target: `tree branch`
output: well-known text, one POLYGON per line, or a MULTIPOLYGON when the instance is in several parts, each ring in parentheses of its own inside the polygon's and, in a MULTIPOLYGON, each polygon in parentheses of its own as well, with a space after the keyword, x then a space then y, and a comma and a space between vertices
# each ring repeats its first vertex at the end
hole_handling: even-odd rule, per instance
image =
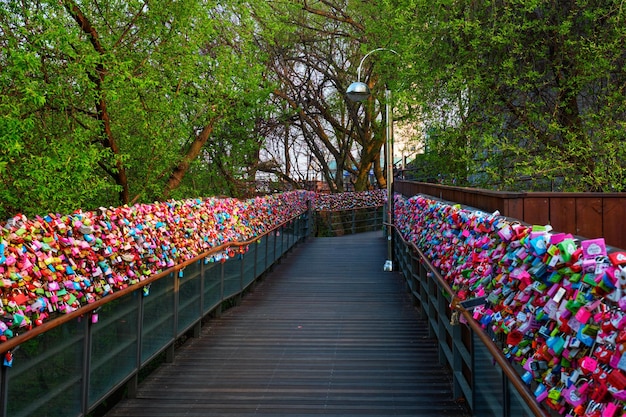
MULTIPOLYGON (((109 148, 113 152, 115 159, 115 170, 108 169, 106 170, 115 180, 117 184, 121 186, 120 197, 121 203, 126 204, 129 200, 128 179, 121 158, 117 157, 121 154, 119 146, 112 133, 110 116, 107 109, 107 105, 106 96, 103 87, 103 83, 106 75, 106 71, 102 62, 95 65, 96 75, 88 74, 88 75, 96 85, 96 89, 99 94, 95 104, 97 112, 97 118, 101 124, 101 136, 103 146, 109 148)), ((73 0, 64 0, 64 6, 68 12, 86 35, 88 35, 89 41, 96 52, 103 58, 107 52, 100 41, 98 33, 89 20, 73 0)))
POLYGON ((201 132, 197 134, 188 149, 185 155, 177 166, 173 170, 168 180, 163 193, 164 198, 168 198, 172 191, 179 187, 182 180, 188 171, 192 162, 197 158, 213 131, 218 119, 215 118, 205 125, 201 132))

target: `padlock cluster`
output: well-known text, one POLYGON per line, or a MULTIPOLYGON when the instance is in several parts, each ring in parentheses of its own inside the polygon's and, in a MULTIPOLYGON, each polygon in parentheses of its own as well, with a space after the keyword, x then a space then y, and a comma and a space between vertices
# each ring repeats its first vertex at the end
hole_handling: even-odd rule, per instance
POLYGON ((382 189, 357 192, 350 192, 334 194, 317 194, 315 197, 314 206, 317 211, 332 211, 349 210, 373 207, 379 207, 384 205, 386 201, 386 190, 382 189))
MULTIPOLYGON (((307 204, 314 194, 303 190, 245 200, 210 198, 106 208, 91 212, 77 211, 68 215, 50 214, 29 219, 23 215, 17 215, 4 224, 0 230, 0 341, 4 341, 43 322, 53 316, 74 311, 83 305, 91 303, 113 292, 118 291, 226 243, 247 241, 307 210, 307 204)), ((210 261, 223 261, 242 249, 230 248, 211 256, 210 261)))
POLYGON ((397 226, 404 237, 419 247, 450 285, 459 299, 480 301, 472 311, 474 320, 491 336, 507 358, 520 369, 521 377, 540 403, 553 412, 562 415, 612 417, 625 415, 626 393, 626 253, 622 251, 607 251, 603 238, 579 239, 569 234, 555 232, 548 226, 528 226, 507 219, 496 213, 489 214, 462 208, 421 196, 405 199, 396 195, 394 209, 397 226))

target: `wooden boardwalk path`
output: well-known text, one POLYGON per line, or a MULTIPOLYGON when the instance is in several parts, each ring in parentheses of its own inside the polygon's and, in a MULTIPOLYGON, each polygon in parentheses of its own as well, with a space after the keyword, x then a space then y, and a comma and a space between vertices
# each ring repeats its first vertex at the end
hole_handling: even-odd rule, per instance
POLYGON ((236 306, 205 325, 199 338, 191 340, 177 350, 174 363, 163 365, 139 386, 137 398, 123 400, 108 413, 106 417, 292 416, 467 416, 462 407, 452 399, 450 377, 438 362, 436 345, 428 336, 426 325, 412 305, 398 273, 382 271, 386 255, 386 242, 379 231, 336 238, 311 238, 299 245, 236 306))

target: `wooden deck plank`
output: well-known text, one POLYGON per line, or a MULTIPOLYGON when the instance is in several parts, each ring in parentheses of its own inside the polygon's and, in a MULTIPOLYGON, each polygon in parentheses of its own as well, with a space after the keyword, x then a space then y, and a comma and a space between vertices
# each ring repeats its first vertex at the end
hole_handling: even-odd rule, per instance
POLYGON ((397 272, 383 272, 387 244, 379 233, 367 233, 337 238, 312 238, 297 247, 237 306, 205 325, 199 338, 191 340, 178 350, 173 364, 164 364, 140 385, 137 398, 124 400, 108 413, 106 417, 251 416, 408 416, 467 416, 461 406, 452 399, 450 376, 438 362, 435 342, 429 338, 426 326, 412 305, 397 272))

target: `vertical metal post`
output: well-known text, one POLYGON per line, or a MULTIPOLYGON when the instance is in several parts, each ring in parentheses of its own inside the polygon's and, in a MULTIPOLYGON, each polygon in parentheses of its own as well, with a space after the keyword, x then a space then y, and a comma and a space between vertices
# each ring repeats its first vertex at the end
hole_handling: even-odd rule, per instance
POLYGON ((272 267, 276 261, 277 257, 277 239, 276 234, 278 229, 274 229, 273 234, 273 252, 272 267))
POLYGON ((0 373, 0 417, 7 417, 8 399, 8 382, 9 384, 8 372, 9 368, 5 366, 1 366, 0 373))
POLYGON ((285 230, 286 226, 284 225, 280 227, 281 239, 281 258, 282 260, 282 255, 285 251, 285 230))
POLYGON ((509 387, 508 379, 503 371, 501 372, 502 378, 502 391, 503 397, 502 401, 503 411, 503 417, 511 417, 511 406, 510 395, 511 395, 509 387))
POLYGON ((264 240, 265 242, 265 253, 264 260, 265 258, 264 268, 264 272, 267 271, 268 267, 268 241, 270 233, 267 233, 265 236, 264 240))
POLYGON ((392 120, 391 97, 391 91, 387 88, 385 92, 386 134, 387 138, 386 143, 386 157, 387 179, 387 215, 388 231, 387 235, 388 245, 388 255, 384 267, 385 271, 393 271, 393 226, 394 222, 393 213, 393 131, 392 120))
POLYGON ((78 321, 82 324, 82 331, 84 336, 83 345, 83 364, 82 375, 81 398, 81 407, 84 415, 86 415, 89 405, 89 392, 91 368, 91 356, 93 336, 92 333, 92 327, 90 321, 83 318, 82 322, 78 321))
MULTIPOLYGON (((173 282, 174 287, 173 289, 174 293, 174 297, 173 301, 174 305, 173 314, 173 332, 174 340, 176 340, 178 336, 178 320, 179 316, 178 312, 179 304, 179 289, 180 287, 179 282, 178 273, 171 272, 170 275, 173 282)), ((174 359, 175 349, 175 343, 171 342, 166 351, 166 363, 173 363, 174 359)))
POLYGON ((257 252, 258 242, 256 241, 255 240, 253 244, 249 246, 254 252, 254 258, 253 262, 254 262, 253 274, 255 281, 258 277, 257 271, 258 267, 258 250, 257 252))
POLYGON ((174 316, 175 328, 175 337, 177 338, 179 335, 179 320, 180 314, 179 310, 181 302, 180 298, 181 274, 180 270, 176 270, 178 271, 172 273, 174 278, 174 293, 175 291, 174 303, 175 309, 174 307, 175 318, 174 316))
POLYGON ((207 270, 205 262, 206 258, 204 258, 199 262, 200 268, 199 274, 200 284, 200 317, 202 318, 206 312, 204 310, 205 306, 205 275, 207 270))
POLYGON ((238 255, 241 256, 240 269, 240 291, 243 291, 244 287, 244 280, 245 270, 244 265, 245 267, 245 258, 244 254, 242 254, 238 255))
POLYGON ((204 315, 203 310, 203 261, 196 261, 196 267, 200 266, 199 267, 194 279, 195 280, 199 280, 199 290, 198 311, 197 309, 198 318, 193 327, 193 337, 196 338, 200 337, 202 325, 202 319, 204 315))

